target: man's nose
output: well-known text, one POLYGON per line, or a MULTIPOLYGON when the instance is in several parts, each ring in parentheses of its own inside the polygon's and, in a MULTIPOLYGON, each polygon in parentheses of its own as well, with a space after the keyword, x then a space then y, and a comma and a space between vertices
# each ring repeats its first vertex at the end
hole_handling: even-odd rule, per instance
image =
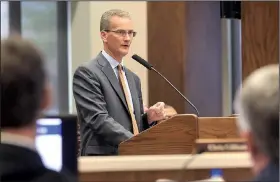
POLYGON ((125 42, 126 41, 130 41, 131 39, 131 35, 130 37, 129 33, 126 33, 124 37, 125 42))

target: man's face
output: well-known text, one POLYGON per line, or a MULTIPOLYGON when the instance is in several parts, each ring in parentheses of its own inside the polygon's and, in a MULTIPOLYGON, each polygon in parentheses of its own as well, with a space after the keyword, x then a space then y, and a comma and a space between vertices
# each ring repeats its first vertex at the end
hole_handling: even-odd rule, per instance
POLYGON ((111 18, 110 23, 109 30, 104 30, 106 31, 101 32, 101 37, 105 45, 114 55, 121 58, 128 54, 129 49, 133 38, 133 34, 135 34, 134 30, 133 29, 133 25, 131 19, 127 18, 117 17, 119 16, 115 16, 111 18))

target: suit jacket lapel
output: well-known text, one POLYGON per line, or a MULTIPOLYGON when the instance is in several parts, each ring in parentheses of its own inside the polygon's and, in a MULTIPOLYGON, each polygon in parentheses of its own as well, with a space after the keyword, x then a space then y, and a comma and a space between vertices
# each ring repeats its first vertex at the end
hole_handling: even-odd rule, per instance
POLYGON ((140 122, 139 122, 141 118, 140 113, 136 111, 140 111, 140 106, 138 97, 137 93, 138 93, 136 89, 136 85, 132 74, 128 71, 126 70, 128 69, 124 69, 126 74, 126 76, 128 83, 132 99, 134 110, 135 117, 139 128, 140 122))
POLYGON ((114 71, 109 63, 104 56, 100 52, 98 62, 104 67, 101 69, 108 79, 113 88, 125 106, 127 110, 128 111, 129 111, 128 108, 124 95, 123 91, 122 90, 119 82, 114 72, 114 71))

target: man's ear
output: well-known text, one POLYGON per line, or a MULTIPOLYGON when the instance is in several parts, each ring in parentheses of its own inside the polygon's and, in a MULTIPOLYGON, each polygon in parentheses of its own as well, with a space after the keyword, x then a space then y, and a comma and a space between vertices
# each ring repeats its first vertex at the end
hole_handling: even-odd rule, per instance
POLYGON ((107 42, 107 33, 108 32, 102 31, 100 32, 100 36, 103 42, 107 42))
POLYGON ((241 135, 242 138, 245 138, 246 142, 247 142, 248 152, 252 154, 254 156, 256 153, 257 155, 257 148, 255 143, 254 138, 252 133, 248 131, 244 132, 242 132, 241 135))

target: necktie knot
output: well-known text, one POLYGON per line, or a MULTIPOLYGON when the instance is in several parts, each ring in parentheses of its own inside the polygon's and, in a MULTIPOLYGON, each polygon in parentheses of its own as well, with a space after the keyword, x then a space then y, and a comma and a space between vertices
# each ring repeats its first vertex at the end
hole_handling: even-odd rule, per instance
POLYGON ((123 70, 123 66, 121 64, 118 64, 117 68, 118 66, 118 71, 122 71, 123 70))

